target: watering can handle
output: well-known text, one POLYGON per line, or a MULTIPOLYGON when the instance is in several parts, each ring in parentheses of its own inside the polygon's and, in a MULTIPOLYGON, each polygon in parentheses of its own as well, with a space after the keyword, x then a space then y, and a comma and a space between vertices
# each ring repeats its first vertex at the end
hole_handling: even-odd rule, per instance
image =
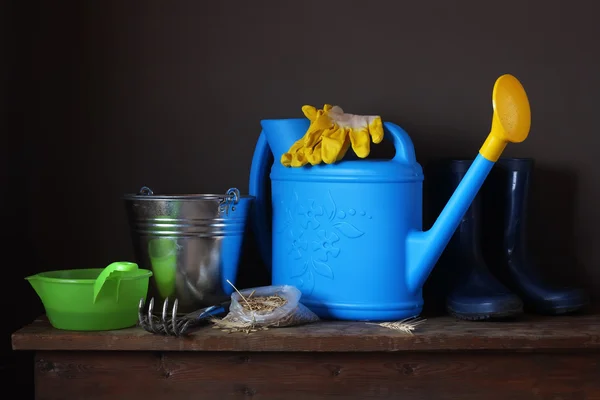
POLYGON ((251 166, 249 184, 249 194, 255 197, 252 207, 251 218, 251 223, 258 246, 260 255, 270 274, 272 267, 272 255, 271 226, 269 223, 269 215, 267 191, 270 191, 270 184, 269 173, 273 160, 273 156, 265 133, 261 132, 255 148, 251 166))
MULTIPOLYGON (((255 197, 251 214, 251 223, 258 246, 261 258, 270 272, 272 268, 272 252, 271 229, 269 214, 269 203, 267 194, 270 189, 269 173, 274 159, 265 133, 261 132, 255 148, 251 165, 249 184, 249 194, 255 197)), ((408 134, 399 126, 390 122, 384 122, 384 133, 387 139, 392 141, 397 152, 392 160, 396 162, 411 164, 416 162, 414 147, 408 134)))
POLYGON ((413 143, 406 131, 396 124, 389 122, 384 122, 383 124, 385 137, 393 142, 396 152, 396 153, 392 160, 403 163, 412 164, 416 162, 416 157, 413 143))

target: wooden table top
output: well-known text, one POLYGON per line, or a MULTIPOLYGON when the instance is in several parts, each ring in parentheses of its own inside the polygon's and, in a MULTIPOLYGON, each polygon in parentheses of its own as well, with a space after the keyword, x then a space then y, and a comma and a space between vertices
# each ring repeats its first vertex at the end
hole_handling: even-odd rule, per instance
POLYGON ((52 327, 44 315, 12 334, 12 346, 14 350, 164 351, 210 351, 311 352, 377 352, 494 350, 527 351, 576 350, 595 351, 600 350, 600 312, 587 314, 567 316, 543 316, 526 315, 514 321, 490 322, 475 322, 461 321, 448 316, 430 318, 410 334, 363 322, 324 321, 297 327, 277 328, 249 333, 226 333, 208 326, 198 328, 190 336, 178 338, 151 334, 137 327, 113 331, 91 332, 78 332, 57 330, 52 327))

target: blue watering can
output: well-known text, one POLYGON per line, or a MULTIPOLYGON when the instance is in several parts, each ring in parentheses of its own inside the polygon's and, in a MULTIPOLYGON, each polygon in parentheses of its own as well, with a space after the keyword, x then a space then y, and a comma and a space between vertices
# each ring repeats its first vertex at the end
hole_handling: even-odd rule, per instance
POLYGON ((302 303, 323 319, 391 321, 420 315, 423 307, 422 287, 491 169, 508 143, 522 142, 529 134, 531 117, 528 98, 520 82, 511 75, 502 75, 495 83, 492 96, 494 110, 491 131, 470 168, 430 230, 422 231, 422 167, 417 163, 411 138, 400 126, 384 121, 384 140, 393 141, 396 152, 392 160, 343 160, 334 164, 307 165, 299 168, 285 167, 279 162, 281 155, 306 133, 311 121, 305 118, 261 120, 262 131, 256 145, 250 173, 249 192, 255 197, 252 222, 263 260, 271 270, 273 285, 295 285, 302 293, 302 303))

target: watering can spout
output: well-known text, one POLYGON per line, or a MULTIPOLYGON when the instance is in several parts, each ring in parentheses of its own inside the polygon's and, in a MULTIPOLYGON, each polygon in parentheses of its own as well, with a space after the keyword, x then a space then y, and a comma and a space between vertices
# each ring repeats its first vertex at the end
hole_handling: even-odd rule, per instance
POLYGON ((430 230, 426 231, 412 231, 407 235, 406 250, 407 285, 410 291, 416 291, 421 289, 432 270, 457 228, 461 220, 473 201, 495 163, 500 157, 508 142, 519 143, 525 140, 529 133, 531 121, 530 107, 525 90, 516 78, 509 74, 500 76, 495 83, 492 96, 494 109, 491 130, 480 150, 464 177, 457 187, 430 230))
POLYGON ((291 118, 289 119, 266 119, 261 121, 262 130, 255 148, 251 166, 249 184, 249 193, 256 197, 252 207, 250 222, 256 235, 261 257, 268 269, 271 269, 271 263, 272 251, 270 238, 271 234, 271 226, 268 216, 268 201, 259 194, 265 191, 272 162, 279 163, 283 154, 287 152, 294 143, 302 138, 310 126, 310 120, 306 118, 291 118))
POLYGON ((268 145, 277 162, 278 162, 283 154, 286 153, 295 142, 303 137, 309 127, 310 121, 306 118, 295 118, 293 119, 270 119, 262 120, 261 123, 262 131, 261 136, 265 136, 268 145))

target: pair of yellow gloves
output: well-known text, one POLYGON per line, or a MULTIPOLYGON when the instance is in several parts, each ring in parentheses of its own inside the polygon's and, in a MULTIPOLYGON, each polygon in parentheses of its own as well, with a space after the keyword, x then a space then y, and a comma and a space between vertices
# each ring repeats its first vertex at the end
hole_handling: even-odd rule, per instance
POLYGON ((342 159, 351 145, 358 158, 366 158, 370 152, 370 142, 377 144, 382 141, 384 134, 382 122, 380 116, 364 116, 345 113, 340 107, 325 104, 323 108, 318 110, 312 106, 306 105, 302 107, 303 114, 312 122, 303 138, 295 142, 288 151, 281 156, 281 163, 287 167, 301 167, 307 164, 316 165, 322 162, 330 164, 342 159))

